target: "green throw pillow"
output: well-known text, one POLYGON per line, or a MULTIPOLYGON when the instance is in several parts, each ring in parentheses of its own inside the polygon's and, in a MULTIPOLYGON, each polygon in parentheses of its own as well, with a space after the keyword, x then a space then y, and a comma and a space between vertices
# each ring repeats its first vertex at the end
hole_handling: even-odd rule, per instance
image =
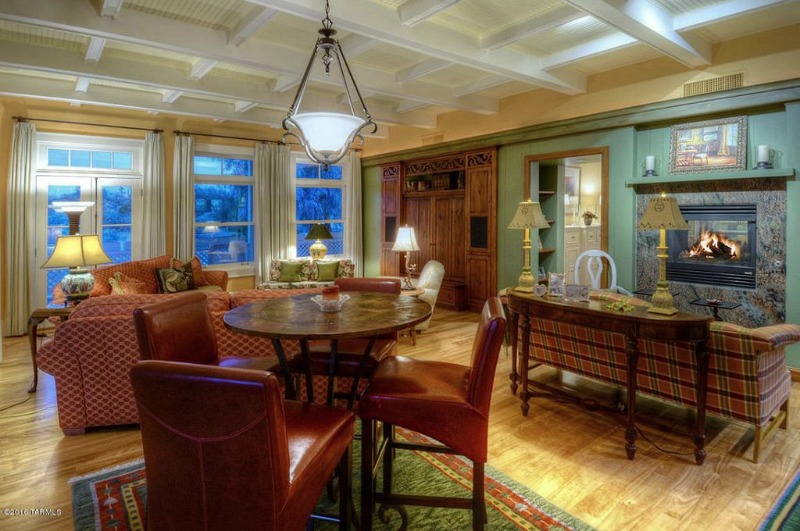
POLYGON ((300 275, 303 264, 302 262, 286 261, 281 261, 280 275, 278 279, 279 282, 297 282, 301 281, 300 275))
POLYGON ((316 265, 318 272, 317 276, 317 280, 322 282, 333 281, 337 278, 338 271, 339 267, 339 261, 317 261, 316 265))
POLYGON ((186 264, 187 265, 177 268, 156 269, 156 274, 160 293, 175 293, 195 289, 191 262, 186 264))

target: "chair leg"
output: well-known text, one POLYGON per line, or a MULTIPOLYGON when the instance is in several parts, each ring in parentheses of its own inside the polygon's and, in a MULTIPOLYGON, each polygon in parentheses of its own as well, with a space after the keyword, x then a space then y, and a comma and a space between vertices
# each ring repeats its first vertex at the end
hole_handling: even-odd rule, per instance
POLYGON ((484 527, 487 522, 487 515, 485 505, 484 476, 484 463, 473 462, 473 484, 472 509, 473 531, 483 531, 484 527))
POLYGON ((360 531, 372 531, 372 519, 374 504, 374 489, 375 479, 373 475, 375 448, 375 421, 368 419, 362 419, 361 424, 361 499, 360 510, 361 508, 360 520, 361 524, 360 531))
POLYGON ((340 531, 350 531, 352 516, 351 508, 352 498, 351 485, 352 463, 352 442, 345 451, 339 465, 339 479, 338 483, 339 505, 339 527, 340 531))
POLYGON ((387 494, 391 494, 393 460, 395 456, 394 439, 394 430, 392 425, 387 423, 383 423, 383 434, 384 440, 388 442, 385 447, 383 458, 383 493, 387 494))

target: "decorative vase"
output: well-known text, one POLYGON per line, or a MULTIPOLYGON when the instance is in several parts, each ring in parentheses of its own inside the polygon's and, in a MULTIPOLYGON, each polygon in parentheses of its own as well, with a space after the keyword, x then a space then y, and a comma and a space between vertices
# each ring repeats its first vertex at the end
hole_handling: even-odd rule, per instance
POLYGON ((594 219, 590 216, 584 216, 583 218, 585 226, 589 226, 592 224, 593 220, 594 219))

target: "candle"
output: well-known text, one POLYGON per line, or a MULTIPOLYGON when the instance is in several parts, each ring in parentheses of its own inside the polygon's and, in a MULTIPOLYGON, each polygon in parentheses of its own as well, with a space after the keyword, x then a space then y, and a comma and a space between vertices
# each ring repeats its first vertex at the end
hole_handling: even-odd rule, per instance
POLYGON ((759 145, 757 149, 757 162, 762 163, 769 162, 769 145, 759 145))
POLYGON ((647 155, 645 158, 645 170, 647 171, 651 171, 655 170, 655 156, 651 155, 647 155))

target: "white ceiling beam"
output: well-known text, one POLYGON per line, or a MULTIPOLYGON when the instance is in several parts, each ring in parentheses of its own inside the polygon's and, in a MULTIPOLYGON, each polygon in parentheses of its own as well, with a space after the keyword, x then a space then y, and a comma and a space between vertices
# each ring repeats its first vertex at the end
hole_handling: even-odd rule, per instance
POLYGON ((617 33, 612 35, 581 44, 576 46, 541 58, 541 64, 543 69, 553 69, 565 66, 573 63, 636 44, 638 42, 634 37, 621 33, 617 33))
POLYGON ((460 0, 407 0, 398 7, 398 14, 400 22, 405 26, 414 26, 439 13, 460 0))
POLYGON ((218 65, 218 61, 209 59, 197 59, 192 65, 189 76, 190 79, 195 81, 203 78, 218 65))
POLYGON ((97 37, 91 37, 86 51, 84 60, 88 62, 98 62, 101 57, 106 43, 106 39, 97 37))
POLYGON ((414 110, 418 109, 425 106, 425 104, 420 102, 414 101, 405 101, 398 104, 395 108, 395 113, 402 114, 414 110))
POLYGON ((239 46, 246 39, 258 31, 278 13, 275 9, 255 7, 243 18, 243 22, 229 33, 227 40, 228 44, 235 46, 239 46))
POLYGON ((183 92, 178 90, 162 90, 162 103, 172 104, 176 102, 183 94, 183 92))
POLYGON ((256 102, 241 101, 234 102, 234 111, 238 113, 243 113, 257 106, 259 104, 256 102))
MULTIPOLYGON (((439 26, 433 31, 426 25, 411 27, 398 25, 392 10, 377 3, 360 0, 337 0, 335 12, 331 13, 334 27, 435 57, 478 69, 489 73, 506 76, 519 81, 570 95, 585 92, 585 76, 579 75, 566 79, 544 71, 539 67, 538 58, 508 49, 501 49, 489 52, 482 52, 479 41, 473 37, 439 26)), ((270 7, 311 20, 319 19, 320 8, 318 0, 246 0, 250 2, 270 7)))
MULTIPOLYGON (((377 40, 356 34, 351 34, 339 41, 345 55, 348 60, 358 56, 364 53, 380 43, 377 40)), ((309 48, 309 54, 311 51, 309 48)))
POLYGON ((679 62, 692 68, 702 67, 711 64, 711 46, 706 42, 697 42, 693 45, 688 43, 674 28, 673 17, 664 9, 648 0, 626 0, 617 7, 604 0, 564 0, 569 4, 587 13, 648 45, 679 62))
POLYGON ((679 32, 686 31, 698 28, 727 19, 744 15, 765 8, 781 4, 789 3, 794 0, 727 0, 729 1, 714 4, 682 13, 674 17, 674 29, 679 32))
POLYGON ((90 79, 85 77, 77 77, 75 87, 75 92, 87 93, 90 83, 90 79))
POLYGON ((459 97, 471 94, 510 82, 507 78, 500 76, 488 76, 473 82, 457 87, 452 91, 454 96, 459 97))
MULTIPOLYGON (((279 74, 299 75, 298 69, 307 64, 309 55, 287 47, 273 47, 270 54, 265 54, 263 45, 253 45, 248 39, 238 47, 228 46, 224 32, 173 21, 157 16, 131 11, 117 21, 98 17, 84 0, 7 0, 0 12, 0 19, 140 45, 267 71, 279 74)), ((464 101, 441 93, 437 87, 416 82, 402 85, 395 82, 392 75, 383 71, 350 64, 360 88, 372 90, 385 96, 398 96, 419 98, 434 106, 488 113, 497 112, 497 101, 472 98, 464 101)), ((319 5, 309 8, 301 12, 309 14, 308 18, 319 19, 319 5)), ((331 81, 317 74, 311 81, 331 85, 331 81)), ((286 6, 295 7, 291 3, 278 0, 286 12, 286 6)), ((542 73, 554 80, 558 78, 546 73, 542 73)), ((303 3, 310 0, 298 0, 303 3)))
POLYGON ((123 0, 103 0, 100 12, 100 16, 111 18, 116 18, 122 8, 123 0))
POLYGON ((444 69, 452 65, 452 62, 440 59, 430 59, 400 71, 395 74, 395 80, 399 83, 404 83, 436 72, 444 69))
POLYGON ((562 6, 547 13, 501 30, 485 37, 480 42, 481 49, 485 51, 492 51, 512 44, 516 42, 584 17, 584 13, 569 6, 562 6))
POLYGON ((271 86, 270 89, 272 92, 281 93, 290 90, 299 85, 301 77, 296 75, 289 75, 281 74, 276 77, 271 86))

